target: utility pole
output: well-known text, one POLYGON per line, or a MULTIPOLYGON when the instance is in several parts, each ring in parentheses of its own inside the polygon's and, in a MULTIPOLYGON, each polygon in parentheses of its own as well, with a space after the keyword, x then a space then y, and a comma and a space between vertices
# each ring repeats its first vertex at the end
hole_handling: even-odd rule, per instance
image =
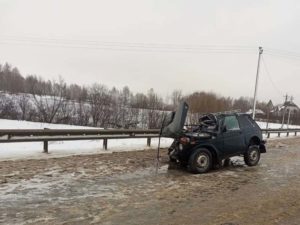
POLYGON ((270 99, 267 105, 267 122, 266 129, 268 129, 269 121, 270 113, 274 106, 273 105, 272 101, 270 99))
POLYGON ((285 98, 285 102, 287 102, 289 96, 288 95, 287 93, 286 95, 282 96, 285 98))
POLYGON ((261 56, 263 52, 263 48, 261 47, 259 47, 258 65, 257 66, 256 80, 255 85, 254 99, 253 106, 253 112, 252 116, 254 120, 255 119, 256 103, 257 94, 258 86, 259 75, 260 65, 261 56))
MULTIPOLYGON (((287 109, 289 110, 288 116, 287 127, 288 129, 289 127, 290 119, 291 109, 292 108, 287 109)), ((290 101, 292 104, 293 98, 293 96, 290 97, 290 101)))
POLYGON ((287 95, 289 94, 287 94, 283 96, 285 99, 283 106, 284 107, 283 111, 284 109, 283 114, 282 123, 281 127, 282 129, 284 125, 285 115, 285 114, 287 110, 285 105, 287 101, 289 96, 287 95))

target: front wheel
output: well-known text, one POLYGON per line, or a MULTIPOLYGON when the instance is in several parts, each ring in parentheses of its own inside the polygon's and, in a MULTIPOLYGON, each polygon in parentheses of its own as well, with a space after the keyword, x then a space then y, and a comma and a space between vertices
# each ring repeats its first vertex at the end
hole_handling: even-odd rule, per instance
POLYGON ((174 163, 178 162, 177 161, 175 158, 169 157, 169 162, 174 163))
POLYGON ((249 166, 253 166, 257 165, 260 159, 260 151, 258 147, 259 146, 250 146, 248 150, 244 155, 244 159, 245 163, 249 166))
POLYGON ((191 172, 196 173, 204 173, 208 172, 211 169, 212 165, 212 154, 208 150, 204 148, 200 148, 200 149, 195 150, 192 154, 189 159, 188 165, 191 172))

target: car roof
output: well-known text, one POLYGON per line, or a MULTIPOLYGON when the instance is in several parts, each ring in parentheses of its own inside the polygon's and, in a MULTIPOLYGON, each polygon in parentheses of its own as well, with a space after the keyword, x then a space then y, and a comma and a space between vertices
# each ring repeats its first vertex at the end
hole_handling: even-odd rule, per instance
POLYGON ((224 117, 227 116, 245 116, 249 117, 251 115, 244 113, 228 113, 224 112, 226 113, 211 113, 214 115, 218 118, 224 117))

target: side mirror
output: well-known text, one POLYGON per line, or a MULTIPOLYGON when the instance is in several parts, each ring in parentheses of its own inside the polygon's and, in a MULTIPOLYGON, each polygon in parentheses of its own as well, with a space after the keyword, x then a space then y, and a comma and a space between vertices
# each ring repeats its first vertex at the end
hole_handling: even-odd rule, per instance
POLYGON ((223 125, 221 130, 223 133, 227 131, 227 129, 226 125, 223 125))

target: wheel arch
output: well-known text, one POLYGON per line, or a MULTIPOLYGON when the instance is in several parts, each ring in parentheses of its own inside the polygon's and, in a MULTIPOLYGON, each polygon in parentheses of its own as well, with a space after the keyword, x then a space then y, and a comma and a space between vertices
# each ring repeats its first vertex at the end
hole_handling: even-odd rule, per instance
POLYGON ((261 141, 259 137, 257 136, 251 136, 253 137, 249 138, 249 140, 248 144, 249 142, 248 146, 253 145, 260 145, 261 141))
POLYGON ((250 147, 252 145, 256 145, 258 146, 261 153, 266 153, 266 148, 264 144, 265 142, 261 140, 258 136, 253 136, 250 138, 248 143, 249 143, 248 147, 250 147))
POLYGON ((220 153, 213 145, 207 144, 200 144, 202 145, 198 145, 193 151, 194 152, 195 150, 200 148, 204 148, 211 152, 212 156, 213 164, 218 163, 221 161, 220 157, 220 153))

